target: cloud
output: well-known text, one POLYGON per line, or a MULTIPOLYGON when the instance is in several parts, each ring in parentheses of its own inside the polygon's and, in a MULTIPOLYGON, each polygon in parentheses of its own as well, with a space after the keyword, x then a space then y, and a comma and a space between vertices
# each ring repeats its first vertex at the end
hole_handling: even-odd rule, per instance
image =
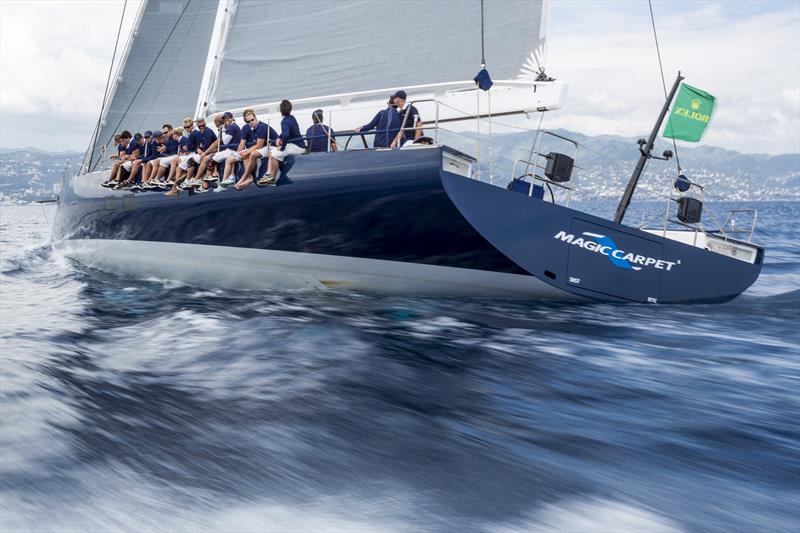
MULTIPOLYGON (((678 70, 682 70, 687 82, 717 96, 717 110, 702 142, 745 152, 800 152, 800 4, 793 2, 762 3, 757 6, 730 2, 709 4, 654 2, 654 10, 667 86, 671 85, 678 70)), ((561 1, 552 3, 548 30, 550 74, 569 83, 570 93, 565 108, 546 117, 547 127, 561 127, 589 134, 607 133, 628 136, 641 136, 649 131, 663 103, 663 91, 647 4, 643 2, 589 2, 561 1)))
MULTIPOLYGON (((60 2, 26 2, 3 0, 0 4, 0 115, 0 144, 6 146, 45 145, 54 149, 81 149, 87 145, 100 108, 122 8, 122 2, 60 2), (45 118, 47 130, 28 128, 29 123, 38 122, 45 118), (82 136, 64 135, 65 131, 73 130, 75 125, 80 125, 82 136)), ((132 0, 127 7, 118 56, 122 51, 140 3, 132 0)))

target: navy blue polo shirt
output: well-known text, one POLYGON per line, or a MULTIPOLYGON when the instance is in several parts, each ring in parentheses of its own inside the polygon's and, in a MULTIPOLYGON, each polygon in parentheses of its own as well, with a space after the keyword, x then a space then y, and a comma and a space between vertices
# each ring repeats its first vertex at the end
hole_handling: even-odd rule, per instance
POLYGON ((189 148, 190 144, 190 139, 186 136, 182 136, 178 143, 178 153, 184 155, 190 152, 189 148))
POLYGON ((278 134, 265 122, 258 121, 255 131, 250 124, 246 124, 242 129, 242 136, 244 139, 244 143, 245 149, 255 145, 259 139, 263 139, 266 141, 263 145, 274 145, 278 134))
MULTIPOLYGON (((419 112, 416 107, 412 105, 409 105, 399 113, 401 128, 413 128, 417 121, 421 120, 419 112), (406 119, 406 114, 409 117, 406 119)), ((416 130, 408 130, 403 132, 403 140, 413 140, 416 134, 416 130)))
POLYGON ((200 135, 200 142, 199 146, 198 151, 204 151, 207 149, 216 141, 217 137, 216 133, 210 128, 206 127, 200 135))
POLYGON ((132 155, 136 150, 140 150, 140 154, 141 152, 141 147, 138 142, 134 139, 131 139, 126 149, 125 150, 126 155, 132 155))
POLYGON ((161 155, 164 156, 175 155, 178 153, 179 145, 179 141, 174 140, 173 136, 171 133, 165 143, 166 151, 161 155))
POLYGON ((249 148, 253 146, 256 142, 256 133, 250 125, 251 124, 245 124, 241 130, 242 138, 245 142, 245 148, 249 148))
POLYGON ((387 108, 380 111, 375 116, 368 124, 361 127, 360 130, 365 132, 375 129, 376 131, 373 144, 374 147, 388 147, 400 129, 400 116, 395 107, 389 106, 387 108))
POLYGON ((309 152, 328 152, 328 135, 330 135, 332 141, 335 140, 335 134, 333 130, 327 126, 322 124, 314 124, 306 131, 306 136, 309 148, 309 152))
POLYGON ((189 153, 197 152, 199 149, 202 140, 202 136, 197 129, 193 129, 186 138, 187 138, 186 147, 189 153))
POLYGON ((232 136, 230 143, 220 145, 220 150, 230 149, 233 150, 238 150, 238 147, 242 138, 242 131, 240 127, 234 122, 227 126, 225 130, 225 133, 232 136))
POLYGON ((156 149, 159 143, 155 140, 150 140, 152 141, 144 143, 143 148, 140 159, 142 162, 146 162, 150 161, 154 159, 158 156, 156 149))
POLYGON ((298 124, 296 120, 292 115, 287 115, 281 121, 281 131, 280 138, 282 142, 281 151, 283 151, 288 143, 294 144, 300 148, 306 149, 305 141, 304 141, 298 124))

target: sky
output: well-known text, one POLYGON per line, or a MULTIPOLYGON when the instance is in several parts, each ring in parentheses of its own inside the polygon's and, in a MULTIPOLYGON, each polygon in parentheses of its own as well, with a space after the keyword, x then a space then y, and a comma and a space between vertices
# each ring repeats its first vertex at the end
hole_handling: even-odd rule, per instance
MULTIPOLYGON (((800 153, 800 0, 756 1, 724 0, 720 1, 652 0, 668 88, 680 68, 688 83, 716 95, 717 108, 702 143, 748 153, 800 153)), ((97 120, 124 1, 41 0, 35 1, 0 0, 0 148, 16 148, 30 146, 51 150, 85 150, 97 120)), ((544 128, 560 127, 591 135, 646 136, 663 104, 663 93, 647 1, 641 0, 551 0, 548 28, 547 73, 570 86, 565 109, 546 114, 544 128)), ((130 33, 139 0, 129 0, 122 30, 122 46, 130 33)))

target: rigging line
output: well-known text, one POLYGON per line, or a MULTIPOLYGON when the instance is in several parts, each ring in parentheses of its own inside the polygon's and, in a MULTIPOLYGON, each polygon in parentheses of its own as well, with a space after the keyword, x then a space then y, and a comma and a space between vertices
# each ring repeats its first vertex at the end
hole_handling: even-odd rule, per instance
POLYGON ((91 158, 96 148, 97 138, 99 134, 100 125, 107 101, 110 83, 114 64, 116 60, 116 56, 127 5, 128 0, 124 0, 123 8, 121 16, 112 57, 112 61, 110 65, 107 77, 107 81, 105 86, 103 99, 99 116, 94 130, 92 136, 92 145, 89 154, 91 158))
POLYGON ((484 42, 484 0, 481 0, 481 51, 482 55, 481 64, 481 68, 484 68, 486 63, 485 59, 484 42))
POLYGON ((541 112, 539 121, 531 148, 526 165, 526 174, 528 171, 531 163, 531 159, 533 159, 533 155, 536 150, 537 141, 540 139, 541 129, 542 124, 544 115, 544 112, 541 112))
MULTIPOLYGON (((156 56, 144 76, 142 80, 118 122, 112 130, 112 132, 117 130, 120 125, 127 115, 127 113, 130 109, 144 84, 148 78, 154 67, 164 50, 172 35, 177 27, 188 7, 192 2, 192 0, 188 0, 184 6, 156 56)), ((113 132, 112 135, 105 143, 106 146, 113 137, 113 132)))
MULTIPOLYGON (((652 0, 648 0, 648 4, 649 8, 651 21, 657 53, 664 95, 665 99, 668 97, 667 92, 665 79, 657 34, 652 6, 652 0)), ((678 172, 680 174, 682 170, 679 159, 676 140, 673 138, 672 140, 678 172)))

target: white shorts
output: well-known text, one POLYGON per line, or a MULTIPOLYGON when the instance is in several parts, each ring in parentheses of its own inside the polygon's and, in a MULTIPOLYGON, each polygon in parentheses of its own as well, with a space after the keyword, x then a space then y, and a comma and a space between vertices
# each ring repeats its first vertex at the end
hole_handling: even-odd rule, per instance
POLYGON ((121 167, 127 171, 130 171, 132 166, 132 161, 126 161, 122 163, 121 167))
POLYGON ((236 151, 229 149, 218 152, 212 156, 213 161, 220 163, 224 162, 229 157, 235 154, 238 155, 236 151))
POLYGON ((270 147, 269 154, 275 159, 279 161, 283 161, 285 157, 289 155, 304 154, 306 150, 292 143, 288 143, 282 152, 278 147, 270 147))
POLYGON ((179 156, 180 161, 178 167, 183 170, 188 170, 188 166, 190 161, 197 161, 199 164, 199 156, 196 154, 190 154, 186 155, 179 156))
POLYGON ((171 162, 180 156, 176 155, 171 155, 169 156, 163 157, 159 159, 159 163, 161 167, 167 168, 169 167, 171 162))

